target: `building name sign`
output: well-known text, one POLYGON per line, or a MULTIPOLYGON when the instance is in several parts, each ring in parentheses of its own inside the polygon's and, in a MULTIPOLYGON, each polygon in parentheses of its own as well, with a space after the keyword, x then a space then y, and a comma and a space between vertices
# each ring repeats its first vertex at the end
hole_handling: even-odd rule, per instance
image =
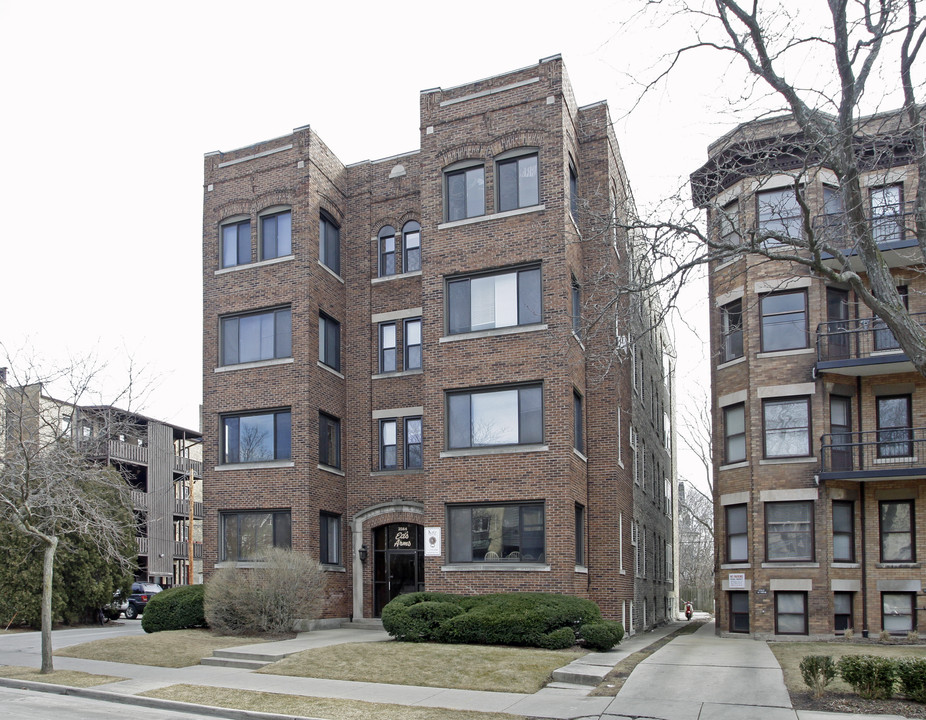
POLYGON ((398 525, 393 528, 390 539, 390 545, 391 549, 411 549, 415 548, 415 539, 412 535, 409 527, 405 525, 398 525))

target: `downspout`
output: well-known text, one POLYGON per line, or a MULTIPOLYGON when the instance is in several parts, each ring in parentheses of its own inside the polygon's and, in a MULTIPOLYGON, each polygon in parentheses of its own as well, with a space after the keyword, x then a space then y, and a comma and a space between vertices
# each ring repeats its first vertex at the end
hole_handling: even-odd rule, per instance
MULTIPOLYGON (((867 557, 865 491, 865 482, 860 480, 858 484, 859 490, 860 520, 861 528, 861 584, 863 621, 862 626, 862 638, 869 638, 867 583, 867 557)), ((857 376, 857 391, 859 427, 859 437, 862 438, 862 385, 861 376, 857 376)), ((862 469, 864 447, 860 442, 859 447, 859 468, 862 469)))

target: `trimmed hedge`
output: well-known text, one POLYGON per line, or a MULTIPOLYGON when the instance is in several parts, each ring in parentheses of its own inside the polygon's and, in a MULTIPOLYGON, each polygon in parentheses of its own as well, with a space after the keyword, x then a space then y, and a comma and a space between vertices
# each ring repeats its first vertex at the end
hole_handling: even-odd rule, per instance
POLYGON ((591 623, 584 625, 580 628, 580 634, 584 645, 593 650, 604 652, 608 651, 616 645, 620 643, 624 635, 624 629, 621 623, 614 621, 602 621, 595 623, 591 623))
POLYGON ((926 659, 909 657, 897 660, 897 674, 899 678, 901 692, 912 700, 921 703, 926 703, 926 659))
MULTIPOLYGON (((601 623, 600 609, 593 602, 572 596, 549 593, 511 593, 470 596, 458 596, 441 593, 423 592, 402 595, 387 604, 382 613, 383 628, 396 639, 417 642, 431 641, 444 643, 531 646, 547 648, 564 648, 574 644, 579 627, 601 623)), ((623 628, 618 634, 610 627, 611 636, 623 637, 623 628)))
POLYGON ((204 585, 195 585, 177 586, 155 594, 149 601, 142 616, 142 628, 148 633, 206 626, 204 611, 204 585))
POLYGON ((836 677, 837 671, 836 664, 831 656, 817 655, 810 655, 802 658, 799 667, 805 684, 812 689, 814 696, 818 698, 824 694, 826 686, 836 677))
POLYGON ((838 669, 843 680, 852 687, 859 696, 866 699, 883 699, 890 698, 894 692, 894 687, 897 677, 897 663, 890 658, 867 655, 845 655, 838 661, 838 669))

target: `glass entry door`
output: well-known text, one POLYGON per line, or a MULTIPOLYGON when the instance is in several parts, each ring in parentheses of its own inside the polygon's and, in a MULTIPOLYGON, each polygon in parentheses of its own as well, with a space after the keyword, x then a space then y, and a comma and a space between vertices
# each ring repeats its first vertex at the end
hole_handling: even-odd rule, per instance
POLYGON ((424 559, 423 526, 409 523, 395 523, 374 529, 374 616, 379 617, 384 606, 398 595, 424 590, 424 559))

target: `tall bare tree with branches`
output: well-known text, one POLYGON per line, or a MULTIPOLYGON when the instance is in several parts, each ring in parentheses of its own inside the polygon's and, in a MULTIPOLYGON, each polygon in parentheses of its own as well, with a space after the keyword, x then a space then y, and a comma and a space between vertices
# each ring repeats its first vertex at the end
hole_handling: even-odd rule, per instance
POLYGON ((77 429, 79 408, 93 389, 103 367, 87 359, 46 374, 32 361, 20 366, 5 353, 9 367, 5 373, 6 384, 0 382, 0 408, 4 416, 4 442, 0 449, 0 522, 6 523, 22 536, 35 541, 44 551, 41 624, 42 646, 41 673, 53 672, 52 627, 52 600, 54 559, 61 537, 78 534, 89 541, 100 555, 127 572, 134 568, 135 557, 126 555, 126 539, 134 536, 131 495, 127 484, 118 472, 98 462, 91 445, 77 429), (67 390, 66 400, 53 400, 42 392, 46 382, 67 390))

